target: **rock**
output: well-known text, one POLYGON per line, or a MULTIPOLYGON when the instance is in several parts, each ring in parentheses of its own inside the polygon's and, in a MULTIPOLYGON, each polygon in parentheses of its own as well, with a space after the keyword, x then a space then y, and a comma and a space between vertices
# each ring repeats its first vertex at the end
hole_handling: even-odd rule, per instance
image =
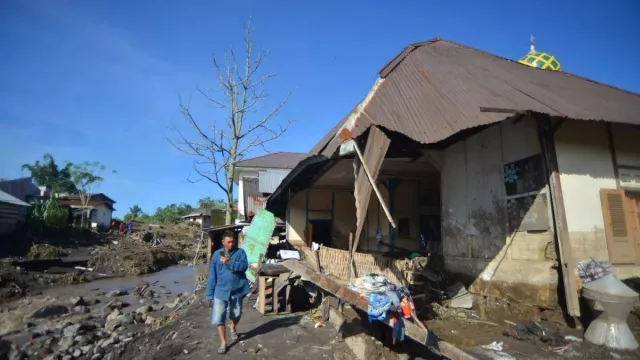
POLYGON ((85 354, 89 353, 90 349, 91 351, 92 346, 90 345, 85 345, 87 346, 82 346, 81 349, 82 353, 85 354))
POLYGON ((139 304, 143 304, 147 301, 145 299, 139 299, 139 304))
POLYGON ((132 315, 129 313, 125 314, 123 314, 119 315, 116 319, 118 321, 123 325, 127 325, 132 323, 133 321, 132 315))
POLYGON ((101 346, 98 345, 94 347, 93 353, 96 354, 104 354, 105 351, 104 350, 101 346))
POLYGON ((127 295, 128 293, 126 290, 122 289, 118 290, 114 290, 107 293, 107 297, 115 297, 127 295))
POLYGON ((115 339, 111 338, 106 340, 102 343, 101 347, 104 349, 109 346, 113 345, 115 341, 113 340, 115 339))
POLYGON ((72 307, 80 306, 82 305, 86 305, 86 303, 82 296, 78 296, 76 297, 71 297, 70 299, 70 303, 72 307))
POLYGON ((25 358, 25 354, 14 345, 13 345, 10 352, 9 356, 9 360, 21 360, 25 358))
POLYGON ((152 290, 148 290, 142 295, 146 298, 151 299, 155 297, 155 292, 152 290))
POLYGON ((121 309, 126 306, 128 305, 118 299, 114 299, 107 303, 106 307, 107 307, 110 309, 121 309))
POLYGON ((121 326, 121 323, 116 319, 112 319, 114 320, 107 321, 105 324, 105 329, 109 330, 107 331, 111 331, 115 330, 121 326))
POLYGON ((106 320, 107 322, 115 319, 121 314, 120 310, 116 309, 114 309, 106 318, 106 320))
POLYGON ((146 320, 145 318, 145 323, 146 325, 150 325, 155 324, 153 323, 157 320, 155 318, 150 315, 147 315, 146 320))
POLYGON ((69 312, 68 308, 62 305, 46 305, 41 308, 32 315, 32 318, 48 318, 58 316, 65 314, 69 312))
POLYGON ((145 314, 151 311, 153 311, 152 307, 148 305, 140 307, 136 311, 136 313, 141 314, 145 314))
POLYGON ((98 360, 102 358, 102 354, 94 354, 91 358, 91 360, 98 360))
POLYGON ((74 312, 79 313, 89 313, 90 311, 90 310, 87 306, 82 305, 74 307, 74 312))
POLYGON ((82 332, 83 329, 81 324, 74 324, 64 328, 63 331, 64 336, 75 336, 81 332, 82 332))
POLYGON ((164 307, 163 305, 159 304, 153 304, 155 305, 151 305, 152 309, 152 311, 161 311, 164 307))
POLYGON ((89 339, 85 336, 81 335, 74 337, 74 341, 77 345, 82 346, 84 346, 89 343, 89 339))
POLYGON ((39 349, 37 353, 39 358, 42 359, 46 358, 47 356, 52 354, 54 353, 52 349, 50 347, 46 346, 40 349, 39 349))
POLYGON ((74 349, 73 356, 74 358, 78 358, 82 355, 82 351, 80 349, 76 349, 75 351, 74 349))
POLYGON ((71 360, 74 358, 70 355, 66 355, 62 357, 62 360, 71 360))
POLYGON ((74 339, 72 337, 66 336, 60 339, 58 343, 58 349, 59 351, 64 353, 65 352, 72 347, 74 343, 74 339))

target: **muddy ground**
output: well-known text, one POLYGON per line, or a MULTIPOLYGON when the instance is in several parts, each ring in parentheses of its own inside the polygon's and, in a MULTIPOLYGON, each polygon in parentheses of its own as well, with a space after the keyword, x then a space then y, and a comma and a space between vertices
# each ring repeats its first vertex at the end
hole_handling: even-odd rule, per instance
MULTIPOLYGON (((490 344, 495 341, 503 343, 504 348, 502 352, 516 359, 564 359, 575 358, 599 360, 604 359, 640 359, 640 350, 630 352, 626 351, 614 351, 591 344, 586 341, 565 341, 564 336, 573 336, 579 339, 583 339, 583 330, 571 329, 562 324, 546 321, 538 322, 548 330, 549 338, 554 337, 559 340, 556 344, 554 340, 543 341, 532 335, 518 338, 512 325, 504 323, 496 326, 471 321, 464 319, 446 319, 428 321, 426 325, 442 339, 475 356, 479 359, 492 359, 497 358, 499 352, 485 349, 481 346, 490 344), (564 346, 564 350, 556 349, 564 346), (553 352, 554 347, 559 353, 553 352)), ((636 338, 640 340, 640 307, 628 317, 628 323, 636 338)), ((504 356, 505 360, 510 358, 504 356)))
POLYGON ((251 299, 244 304, 242 321, 238 327, 240 337, 239 341, 231 345, 226 355, 217 355, 219 339, 215 329, 210 322, 210 309, 202 301, 196 304, 172 324, 152 334, 140 337, 126 346, 123 351, 114 359, 147 359, 151 360, 172 359, 291 359, 315 359, 356 360, 343 340, 338 340, 336 330, 330 326, 315 328, 315 323, 304 313, 285 315, 271 315, 263 316, 250 306, 256 301, 251 299))

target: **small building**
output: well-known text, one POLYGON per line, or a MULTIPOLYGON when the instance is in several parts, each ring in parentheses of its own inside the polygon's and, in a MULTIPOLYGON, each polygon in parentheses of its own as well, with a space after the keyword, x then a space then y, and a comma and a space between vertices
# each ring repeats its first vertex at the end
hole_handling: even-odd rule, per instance
POLYGON ((463 281, 475 295, 526 305, 550 308, 557 307, 560 292, 566 300, 561 304, 571 316, 579 316, 577 262, 590 258, 613 263, 617 276, 623 279, 640 276, 640 132, 640 95, 558 70, 559 60, 533 49, 520 63, 440 38, 408 46, 381 69, 377 81, 362 101, 320 140, 268 198, 267 209, 286 219, 289 241, 307 243, 314 241, 336 249, 349 249, 349 236, 353 236, 353 252, 400 257, 412 252, 427 253, 442 260, 446 272, 463 281), (546 67, 541 62, 556 62, 546 67))
POLYGON ((194 210, 189 214, 181 217, 186 221, 198 224, 202 228, 210 228, 210 227, 224 224, 224 220, 225 216, 223 209, 198 208, 194 210))
POLYGON ((24 177, 26 178, 11 179, 13 180, 0 179, 0 191, 7 193, 18 199, 27 203, 31 203, 36 198, 49 196, 49 191, 44 187, 40 187, 35 184, 32 177, 24 177))
POLYGON ((109 228, 111 224, 115 201, 102 193, 92 194, 85 205, 78 194, 64 194, 59 196, 58 203, 62 206, 66 206, 72 209, 75 223, 82 217, 82 212, 85 211, 88 213, 88 218, 91 224, 91 227, 96 227, 109 228))
POLYGON ((237 162, 234 181, 238 187, 238 198, 237 217, 236 222, 240 223, 248 221, 260 209, 265 207, 268 196, 275 191, 282 181, 299 162, 307 156, 303 153, 285 152, 278 152, 237 162))
POLYGON ((25 220, 26 209, 27 209, 31 206, 23 201, 1 190, 0 191, 0 235, 4 235, 13 232, 17 225, 25 220))

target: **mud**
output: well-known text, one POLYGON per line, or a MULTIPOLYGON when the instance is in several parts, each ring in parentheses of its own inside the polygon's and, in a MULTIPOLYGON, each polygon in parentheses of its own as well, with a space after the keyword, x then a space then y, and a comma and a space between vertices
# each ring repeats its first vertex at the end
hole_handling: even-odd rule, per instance
POLYGON ((170 325, 150 334, 140 337, 126 346, 116 359, 157 359, 276 359, 299 360, 318 359, 356 360, 342 339, 338 342, 336 330, 331 326, 315 328, 315 323, 303 314, 275 315, 263 316, 250 306, 256 299, 248 299, 244 304, 242 320, 238 326, 240 337, 239 341, 232 344, 226 355, 217 355, 219 340, 215 329, 210 323, 210 309, 201 302, 193 305, 186 314, 170 325))
MULTIPOLYGON (((603 359, 640 359, 640 350, 631 352, 621 351, 613 351, 591 344, 586 341, 561 344, 570 346, 563 355, 557 354, 550 350, 553 346, 550 342, 546 343, 534 338, 516 339, 513 326, 501 321, 495 326, 459 319, 447 319, 445 320, 432 320, 427 322, 427 327, 436 333, 438 337, 481 359, 495 358, 496 352, 482 348, 482 345, 490 344, 495 341, 502 342, 506 345, 503 352, 517 359, 556 359, 577 358, 598 360, 603 359)), ((539 322, 552 333, 558 334, 561 339, 568 335, 583 339, 583 330, 571 329, 554 322, 543 321, 539 322)), ((640 318, 639 314, 631 313, 628 322, 636 338, 640 340, 640 318)))

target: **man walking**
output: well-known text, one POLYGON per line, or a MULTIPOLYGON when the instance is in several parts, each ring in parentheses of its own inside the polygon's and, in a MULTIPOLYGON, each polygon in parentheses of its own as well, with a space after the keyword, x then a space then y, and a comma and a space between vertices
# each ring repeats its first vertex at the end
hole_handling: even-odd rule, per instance
POLYGON ((206 298, 212 308, 212 324, 217 326, 220 342, 218 354, 225 354, 227 350, 225 323, 227 312, 230 320, 231 341, 236 341, 238 337, 236 328, 241 316, 243 299, 249 292, 249 285, 245 273, 248 268, 248 262, 246 254, 243 249, 237 249, 233 233, 228 232, 223 235, 222 248, 214 253, 211 260, 206 290, 206 298))

